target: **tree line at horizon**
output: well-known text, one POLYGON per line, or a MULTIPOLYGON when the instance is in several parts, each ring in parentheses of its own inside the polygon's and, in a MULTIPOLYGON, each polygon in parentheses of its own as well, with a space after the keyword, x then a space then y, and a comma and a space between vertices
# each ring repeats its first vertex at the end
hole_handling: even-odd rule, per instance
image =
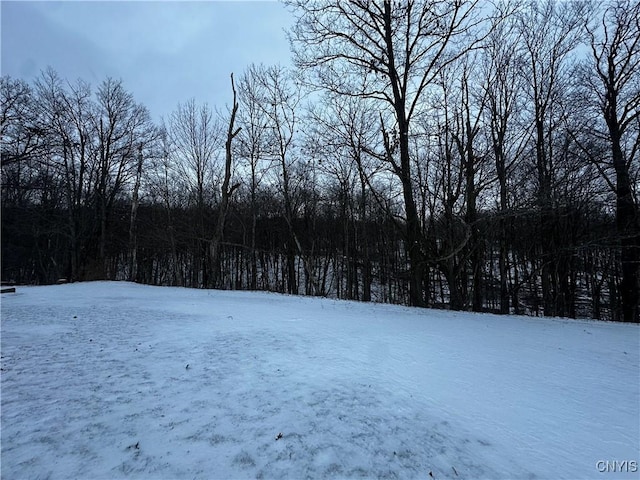
POLYGON ((640 3, 629 0, 614 0, 602 4, 558 1, 498 2, 439 0, 284 1, 297 18, 289 34, 295 67, 251 65, 230 83, 231 106, 223 111, 191 99, 178 104, 168 118, 156 123, 120 80, 107 78, 95 87, 82 80, 68 81, 49 68, 33 81, 1 76, 2 281, 40 284, 101 279, 123 279, 156 285, 259 290, 476 311, 640 322, 640 220, 638 212, 640 125, 640 3))

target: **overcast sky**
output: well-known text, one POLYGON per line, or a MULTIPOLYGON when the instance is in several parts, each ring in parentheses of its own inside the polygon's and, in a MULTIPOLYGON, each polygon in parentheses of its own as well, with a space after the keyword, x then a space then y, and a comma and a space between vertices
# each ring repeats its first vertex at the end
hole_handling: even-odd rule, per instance
POLYGON ((155 120, 168 115, 179 103, 194 97, 198 103, 207 102, 213 107, 223 108, 232 98, 229 76, 232 71, 237 78, 250 63, 273 63, 290 64, 289 46, 284 30, 292 24, 292 17, 281 3, 274 1, 202 1, 198 2, 176 1, 2 1, 1 6, 1 73, 30 81, 49 65, 70 82, 80 78, 90 82, 94 87, 108 76, 122 80, 126 88, 133 93, 136 100, 147 106, 155 120))

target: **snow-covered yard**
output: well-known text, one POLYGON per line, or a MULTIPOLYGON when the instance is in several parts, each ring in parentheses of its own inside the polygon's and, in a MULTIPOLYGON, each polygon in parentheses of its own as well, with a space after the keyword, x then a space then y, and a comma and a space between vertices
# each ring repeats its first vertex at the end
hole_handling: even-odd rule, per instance
POLYGON ((128 283, 99 282, 45 287, 19 287, 17 293, 2 296, 1 478, 133 478, 174 479, 243 478, 417 478, 422 479, 511 478, 638 478, 640 435, 640 330, 637 325, 469 314, 257 293, 196 290, 142 286, 128 283))

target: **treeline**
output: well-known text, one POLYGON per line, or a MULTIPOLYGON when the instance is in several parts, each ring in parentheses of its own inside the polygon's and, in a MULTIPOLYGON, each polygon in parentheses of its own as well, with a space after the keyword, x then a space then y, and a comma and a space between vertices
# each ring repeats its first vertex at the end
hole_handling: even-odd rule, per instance
POLYGON ((261 290, 465 310, 639 321, 640 223, 638 212, 640 121, 640 5, 622 0, 596 7, 588 2, 503 2, 490 9, 486 2, 336 0, 316 2, 289 0, 297 21, 290 34, 296 69, 252 64, 229 88, 230 107, 223 112, 191 99, 181 104, 158 125, 119 80, 107 79, 95 88, 81 80, 70 82, 49 69, 32 83, 2 76, 2 280, 23 283, 47 283, 99 279, 124 279, 151 284, 261 290))

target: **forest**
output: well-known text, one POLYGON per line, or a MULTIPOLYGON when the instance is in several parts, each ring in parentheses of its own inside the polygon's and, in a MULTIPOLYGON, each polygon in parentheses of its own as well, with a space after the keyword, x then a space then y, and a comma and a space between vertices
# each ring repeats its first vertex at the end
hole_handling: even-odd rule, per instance
POLYGON ((2 282, 41 284, 109 279, 183 287, 257 290, 470 311, 640 322, 640 217, 638 211, 640 176, 640 4, 634 0, 500 2, 445 0, 285 0, 296 19, 289 33, 293 66, 252 64, 230 76, 227 107, 179 99, 169 117, 156 122, 120 79, 107 78, 97 85, 62 77, 51 67, 33 81, 1 76, 1 174, 2 282))

